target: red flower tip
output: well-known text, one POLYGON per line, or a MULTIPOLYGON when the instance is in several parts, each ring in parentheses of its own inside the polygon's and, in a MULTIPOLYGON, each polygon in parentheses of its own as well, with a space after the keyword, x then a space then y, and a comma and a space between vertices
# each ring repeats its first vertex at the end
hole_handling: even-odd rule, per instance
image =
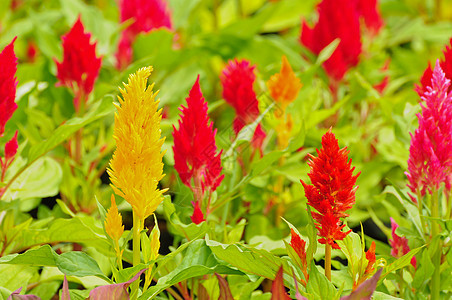
POLYGON ((295 251, 298 255, 299 256, 303 266, 306 270, 307 267, 306 254, 305 248, 307 243, 303 240, 301 238, 292 228, 291 230, 291 238, 290 245, 295 251))
MULTIPOLYGON (((445 50, 443 51, 444 59, 440 60, 439 64, 444 73, 447 79, 452 80, 452 37, 449 42, 450 46, 448 45, 445 46, 445 50)), ((416 85, 415 88, 416 92, 422 97, 428 91, 428 87, 432 87, 433 71, 431 65, 429 63, 420 80, 421 86, 416 85)), ((450 85, 448 88, 448 92, 451 92, 452 88, 450 85)))
POLYGON ((355 0, 323 0, 318 6, 318 21, 313 28, 309 27, 306 22, 303 21, 300 42, 314 53, 318 55, 323 49, 337 38, 340 38, 340 43, 329 59, 323 63, 325 70, 333 82, 341 81, 348 69, 358 64, 361 51, 361 41, 359 15, 356 8, 355 0))
POLYGON ((197 202, 192 202, 192 203, 194 206, 194 211, 192 216, 191 217, 192 222, 196 224, 199 224, 205 221, 204 216, 199 206, 199 203, 197 202))
MULTIPOLYGON (((229 61, 227 66, 224 68, 220 77, 223 89, 223 98, 236 110, 236 117, 234 121, 233 127, 236 134, 246 125, 255 121, 259 115, 259 111, 257 98, 253 88, 253 85, 256 77, 254 73, 255 66, 252 66, 249 61, 245 60, 239 61, 236 59, 232 61, 229 61)), ((261 149, 264 138, 267 136, 259 123, 254 133, 252 144, 255 149, 261 149)))
POLYGON ((63 85, 73 90, 75 95, 74 100, 74 106, 77 111, 79 108, 80 100, 87 101, 87 97, 93 90, 95 80, 97 79, 101 65, 101 58, 96 56, 96 42, 90 43, 91 33, 85 33, 84 27, 79 17, 71 29, 66 35, 62 36, 63 58, 62 62, 56 62, 57 66, 57 77, 59 80, 58 85, 63 85))
MULTIPOLYGON (((222 151, 218 152, 215 140, 216 130, 213 129, 213 122, 211 122, 207 113, 208 108, 207 103, 203 97, 199 83, 199 74, 197 79, 189 93, 189 95, 186 99, 187 107, 181 106, 181 119, 178 123, 179 129, 174 128, 173 132, 174 144, 173 148, 175 163, 175 168, 178 172, 183 183, 192 188, 192 178, 194 182, 194 191, 201 188, 203 194, 207 189, 211 192, 215 191, 222 181, 225 176, 220 174, 222 170, 221 161, 221 155, 222 151)), ((200 196, 195 193, 195 197, 200 196)), ((202 199, 195 198, 198 201, 202 199)))
MULTIPOLYGON (((393 218, 390 218, 391 222, 392 234, 392 239, 389 240, 390 244, 392 248, 391 253, 391 255, 397 258, 401 257, 406 254, 410 251, 410 249, 408 245, 408 239, 405 237, 401 237, 397 235, 395 231, 399 226, 394 220, 393 218)), ((417 263, 415 257, 413 257, 411 261, 411 264, 416 268, 417 263)))
POLYGON ((17 130, 15 133, 15 134, 12 139, 5 144, 5 158, 6 162, 11 161, 13 160, 17 152, 18 146, 17 138, 18 132, 17 130))
POLYGON ((373 272, 376 260, 375 249, 376 251, 376 245, 374 241, 372 241, 371 245, 366 253, 366 258, 368 261, 367 268, 366 266, 365 274, 369 274, 373 272))
POLYGON ((439 188, 444 183, 446 191, 451 191, 451 185, 449 175, 452 165, 452 95, 449 91, 450 87, 450 80, 446 79, 446 75, 441 69, 439 60, 437 61, 430 84, 427 88, 428 91, 423 94, 421 106, 423 111, 418 115, 419 126, 411 137, 410 153, 408 161, 408 171, 405 173, 409 181, 408 186, 415 195, 419 193, 423 197, 427 190, 431 193, 439 188))
POLYGON ((319 231, 318 235, 322 237, 319 242, 324 244, 328 243, 336 249, 340 248, 334 241, 343 239, 351 231, 345 232, 340 231, 346 226, 338 219, 349 215, 344 212, 352 208, 355 202, 355 194, 357 187, 355 187, 356 180, 360 173, 353 175, 354 167, 351 166, 351 159, 349 160, 347 156, 348 152, 346 148, 339 149, 338 141, 330 129, 322 138, 322 148, 317 151, 318 157, 311 156, 308 164, 310 168, 308 175, 312 182, 311 186, 302 181, 305 190, 305 194, 309 205, 314 208, 317 212, 312 211, 312 216, 316 222, 316 226, 319 231))
POLYGON ((116 55, 118 69, 123 69, 131 63, 133 58, 133 54, 132 45, 135 40, 137 35, 141 33, 146 33, 154 29, 164 27, 172 30, 172 25, 169 8, 168 9, 166 0, 119 0, 120 18, 121 22, 124 22, 130 19, 133 19, 133 23, 122 32, 116 55))
POLYGON ((4 135, 5 126, 7 122, 12 116, 12 115, 17 108, 17 104, 15 102, 17 82, 17 78, 15 76, 17 69, 17 58, 14 52, 14 43, 17 37, 15 37, 10 44, 7 45, 0 54, 0 137, 4 135))

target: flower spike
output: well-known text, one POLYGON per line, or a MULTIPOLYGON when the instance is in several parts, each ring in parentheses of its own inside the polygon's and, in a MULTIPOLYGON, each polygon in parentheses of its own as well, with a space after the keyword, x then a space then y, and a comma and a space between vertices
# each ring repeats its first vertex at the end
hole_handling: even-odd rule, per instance
POLYGON ((15 102, 17 82, 17 78, 15 76, 17 69, 17 58, 14 52, 14 43, 16 39, 14 38, 11 43, 6 46, 0 54, 0 137, 2 137, 4 133, 6 123, 12 116, 14 112, 17 108, 17 104, 15 102))
POLYGON ((57 71, 58 85, 63 85, 73 90, 74 94, 74 107, 77 112, 80 107, 80 101, 87 101, 89 95, 92 91, 100 70, 102 58, 96 56, 96 42, 91 43, 91 33, 86 33, 83 25, 79 17, 69 32, 62 37, 63 45, 63 59, 61 63, 56 61, 57 67, 57 71))
POLYGON ((318 241, 323 244, 328 244, 337 250, 340 247, 334 241, 344 239, 350 231, 346 232, 341 231, 346 225, 341 223, 340 218, 347 217, 346 211, 352 208, 355 202, 355 194, 357 187, 355 184, 360 172, 356 175, 353 175, 355 168, 351 166, 351 159, 349 160, 347 156, 348 152, 346 148, 339 149, 338 141, 330 129, 322 138, 322 148, 317 150, 318 158, 311 155, 308 164, 311 170, 308 174, 311 180, 312 184, 310 185, 301 180, 305 190, 305 194, 309 205, 317 211, 312 211, 312 216, 316 222, 315 225, 319 231, 318 235, 322 238, 318 241))
MULTIPOLYGON (((232 61, 229 61, 228 65, 224 68, 220 77, 223 89, 223 98, 236 110, 236 117, 233 126, 235 132, 237 135, 245 125, 250 124, 256 120, 260 114, 259 111, 257 98, 253 88, 253 85, 256 77, 254 73, 255 66, 250 65, 250 62, 246 60, 239 61, 236 59, 232 61)), ((255 130, 252 142, 253 147, 260 150, 262 153, 262 145, 266 135, 260 123, 255 130)))
POLYGON ((181 120, 179 120, 179 130, 173 125, 173 130, 174 144, 173 148, 175 163, 175 167, 183 183, 191 188, 194 192, 196 202, 201 201, 201 195, 196 195, 200 189, 202 194, 207 190, 211 192, 215 191, 224 178, 221 174, 222 169, 221 162, 221 155, 222 151, 218 152, 215 141, 216 129, 213 129, 213 122, 211 122, 207 113, 208 108, 200 87, 198 74, 197 79, 189 93, 189 95, 186 99, 187 105, 180 108, 181 112, 181 120))
POLYGON ((116 105, 117 111, 115 118, 114 137, 116 141, 116 149, 110 162, 110 166, 108 170, 114 191, 118 195, 124 198, 132 207, 133 211, 142 221, 154 212, 163 199, 162 195, 166 190, 159 190, 158 183, 164 177, 162 159, 164 154, 161 150, 164 140, 161 136, 160 122, 162 109, 158 110, 159 99, 155 99, 156 95, 153 91, 153 84, 147 87, 147 80, 151 73, 152 67, 140 68, 136 73, 129 76, 128 83, 124 85, 124 89, 120 89, 123 98, 118 97, 120 105, 116 105))

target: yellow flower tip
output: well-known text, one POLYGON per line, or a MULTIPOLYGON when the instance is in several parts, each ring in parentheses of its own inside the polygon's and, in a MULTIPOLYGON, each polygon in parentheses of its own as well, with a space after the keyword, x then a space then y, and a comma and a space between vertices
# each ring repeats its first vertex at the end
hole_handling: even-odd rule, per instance
POLYGON ((154 84, 147 85, 148 78, 151 74, 152 66, 139 69, 136 73, 129 76, 128 83, 124 84, 124 88, 120 88, 121 95, 115 116, 114 137, 117 146, 110 162, 108 171, 115 193, 122 196, 132 207, 135 214, 143 220, 153 213, 162 200, 162 192, 158 188, 158 182, 163 176, 163 166, 162 159, 164 154, 161 150, 164 140, 161 136, 160 126, 162 109, 158 109, 159 100, 155 98, 157 93, 153 91, 154 84))
POLYGON ((107 212, 105 222, 104 221, 106 231, 107 233, 113 240, 117 242, 119 240, 122 235, 124 231, 124 227, 122 224, 122 217, 118 210, 115 200, 115 198, 113 194, 111 196, 111 206, 107 212))
POLYGON ((281 68, 280 73, 275 74, 268 80, 267 85, 271 95, 274 100, 280 103, 285 107, 286 106, 297 98, 298 93, 302 86, 301 82, 296 76, 287 59, 284 55, 282 58, 282 64, 281 68))

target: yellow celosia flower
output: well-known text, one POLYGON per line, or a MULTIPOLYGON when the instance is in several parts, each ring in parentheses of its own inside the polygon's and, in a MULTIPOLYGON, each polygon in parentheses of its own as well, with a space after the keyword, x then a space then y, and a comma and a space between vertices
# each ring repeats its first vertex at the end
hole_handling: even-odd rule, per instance
POLYGON ((105 225, 105 229, 108 235, 116 242, 119 240, 122 235, 124 231, 124 227, 122 223, 122 217, 121 215, 118 211, 118 209, 116 204, 114 195, 112 193, 111 198, 111 207, 108 209, 104 223, 105 225))
POLYGON ((159 99, 155 99, 157 93, 152 92, 154 84, 147 87, 147 80, 151 73, 152 67, 140 68, 136 73, 129 76, 128 83, 124 85, 124 89, 119 88, 123 98, 118 96, 120 105, 115 105, 118 111, 115 115, 114 137, 116 141, 117 147, 110 162, 109 173, 113 188, 117 195, 122 196, 132 207, 133 211, 139 219, 143 220, 152 214, 163 199, 162 193, 167 190, 158 190, 158 183, 164 175, 162 159, 164 152, 160 151, 165 138, 161 138, 160 122, 162 109, 158 110, 159 99))
POLYGON ((290 65, 286 57, 284 55, 282 58, 282 64, 281 68, 280 73, 275 74, 268 80, 267 85, 271 95, 273 99, 282 105, 284 110, 287 105, 296 99, 298 93, 302 86, 299 79, 297 78, 290 65))

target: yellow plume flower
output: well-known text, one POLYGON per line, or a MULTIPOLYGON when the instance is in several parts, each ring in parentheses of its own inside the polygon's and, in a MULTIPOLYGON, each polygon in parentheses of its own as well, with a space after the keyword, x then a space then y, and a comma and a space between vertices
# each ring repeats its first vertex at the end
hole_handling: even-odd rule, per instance
POLYGON ((124 227, 122 223, 122 217, 120 213, 119 214, 117 206, 116 204, 114 195, 112 193, 111 198, 111 207, 108 209, 104 223, 105 225, 105 229, 108 235, 116 242, 119 240, 122 235, 124 231, 124 227))
POLYGON ((152 92, 154 84, 147 87, 147 80, 151 73, 152 67, 140 68, 136 73, 129 76, 128 83, 124 85, 124 89, 119 88, 123 98, 118 96, 120 105, 116 105, 117 111, 115 118, 114 136, 117 146, 110 163, 108 171, 113 188, 116 194, 123 197, 132 207, 133 211, 140 220, 144 220, 154 212, 163 199, 162 195, 166 190, 158 190, 158 184, 164 175, 162 159, 164 154, 161 150, 164 140, 161 136, 160 122, 162 109, 158 110, 159 99, 155 99, 157 93, 152 92))
POLYGON ((295 100, 302 85, 299 80, 296 76, 291 67, 286 57, 282 55, 282 64, 281 68, 280 73, 275 74, 268 80, 267 85, 271 95, 274 100, 278 102, 282 105, 284 110, 287 105, 295 100))

